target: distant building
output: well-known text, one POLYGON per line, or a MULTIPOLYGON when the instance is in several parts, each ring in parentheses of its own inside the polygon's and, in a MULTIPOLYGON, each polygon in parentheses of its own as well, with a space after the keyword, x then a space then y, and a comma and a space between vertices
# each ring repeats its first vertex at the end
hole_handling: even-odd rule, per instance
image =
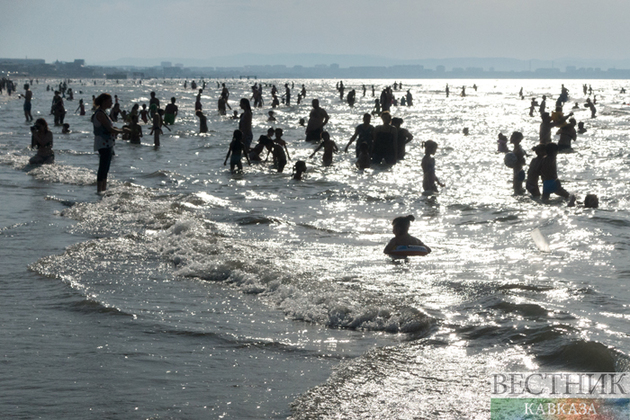
POLYGON ((161 62, 161 67, 172 67, 172 62, 168 61, 163 61, 165 62, 161 62))

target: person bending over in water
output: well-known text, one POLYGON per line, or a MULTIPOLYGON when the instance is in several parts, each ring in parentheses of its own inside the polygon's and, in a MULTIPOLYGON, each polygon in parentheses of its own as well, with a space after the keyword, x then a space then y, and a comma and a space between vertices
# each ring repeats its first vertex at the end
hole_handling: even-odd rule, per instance
POLYGON ((31 129, 33 134, 32 145, 38 149, 37 154, 29 160, 29 164, 50 164, 54 163, 53 140, 52 132, 48 128, 47 122, 42 118, 38 118, 31 129))
POLYGON ((557 160, 558 146, 554 143, 550 143, 546 145, 546 155, 541 164, 541 176, 543 180, 543 186, 542 199, 547 200, 552 193, 559 195, 566 199, 570 199, 570 194, 565 190, 562 187, 557 174, 557 160))
POLYGON ((443 187, 446 185, 441 183, 435 174, 435 159, 431 156, 436 153, 438 147, 437 143, 431 140, 422 143, 422 146, 425 150, 425 156, 423 157, 421 165, 423 170, 423 188, 424 192, 436 192, 438 191, 436 183, 443 187))
POLYGON ((248 164, 252 165, 246 152, 246 147, 243 141, 243 133, 239 130, 235 130, 233 134, 233 138, 228 151, 224 162, 224 166, 227 165, 227 161, 231 154, 230 165, 230 171, 235 174, 235 167, 238 167, 238 172, 242 173, 243 169, 241 160, 244 153, 248 163, 248 164))
POLYGON ((419 239, 410 235, 408 232, 410 227, 410 223, 416 219, 413 215, 407 215, 409 216, 395 218, 392 222, 394 238, 391 239, 384 250, 384 254, 391 254, 399 246, 406 246, 413 245, 424 246, 429 254, 432 250, 419 239))
POLYGON ((323 161, 324 166, 328 166, 332 164, 333 160, 333 154, 339 151, 334 141, 331 140, 328 132, 324 131, 322 134, 322 139, 324 140, 320 144, 310 156, 311 159, 323 146, 324 150, 323 161))
POLYGON ((536 157, 531 160, 527 173, 526 183, 526 187, 527 191, 531 193, 533 197, 540 197, 541 195, 538 183, 540 176, 540 172, 543 159, 546 153, 546 145, 538 144, 532 150, 536 153, 536 157))

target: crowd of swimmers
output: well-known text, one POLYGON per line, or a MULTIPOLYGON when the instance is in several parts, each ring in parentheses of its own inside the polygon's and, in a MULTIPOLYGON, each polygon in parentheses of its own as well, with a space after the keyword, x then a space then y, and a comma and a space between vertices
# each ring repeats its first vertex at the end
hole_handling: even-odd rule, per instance
MULTIPOLYGON (((505 161, 513 170, 512 186, 515 194, 529 192, 532 196, 547 199, 554 193, 575 203, 575 198, 564 189, 558 179, 556 154, 572 150, 572 142, 577 139, 577 134, 585 133, 584 123, 577 123, 572 112, 565 116, 562 108, 569 100, 569 91, 563 84, 552 114, 548 114, 546 107, 547 96, 543 95, 540 103, 532 97, 530 116, 537 110, 540 117, 539 144, 532 149, 535 155, 525 174, 526 154, 521 145, 524 136, 519 132, 513 132, 509 139, 499 132, 498 151, 512 156, 505 161), (558 144, 551 142, 553 128, 558 129, 559 139, 558 144), (508 147, 508 141, 513 145, 512 151, 508 147), (542 178, 542 192, 538 186, 542 178)), ((392 86, 386 86, 375 101, 375 111, 365 114, 343 150, 347 153, 351 145, 355 143, 356 167, 362 170, 380 164, 393 165, 405 158, 406 146, 415 137, 403 125, 403 118, 391 117, 390 108, 398 103, 392 92, 403 89, 401 82, 392 86), (379 117, 382 123, 375 126, 371 125, 373 116, 379 117)), ((163 129, 175 124, 179 112, 176 98, 172 97, 163 110, 155 92, 151 92, 148 105, 135 103, 130 111, 122 110, 117 96, 99 99, 92 96, 92 121, 95 126, 95 137, 101 137, 102 144, 113 143, 116 133, 132 143, 140 143, 143 134, 140 121, 150 125, 154 144, 158 148, 163 129), (120 117, 125 124, 121 129, 114 129, 113 125, 120 117)), ((291 157, 281 128, 271 128, 253 144, 252 111, 249 98, 241 98, 238 104, 243 113, 234 112, 234 118, 239 120, 238 130, 234 131, 224 164, 229 160, 231 172, 243 172, 242 159, 246 159, 248 163, 267 161, 272 157, 274 168, 282 173, 291 157)), ((323 150, 322 162, 326 167, 333 163, 335 153, 339 153, 340 149, 325 128, 331 118, 315 97, 307 121, 303 119, 300 124, 305 127, 305 140, 318 144, 310 157, 323 150)), ((45 120, 40 117, 32 128, 32 146, 38 150, 31 163, 51 163, 55 160, 52 148, 52 135, 45 120)), ((436 175, 434 155, 438 147, 436 142, 429 140, 421 143, 425 153, 421 165, 423 172, 423 190, 427 193, 438 192, 438 186, 445 186, 436 175)), ((54 92, 51 110, 55 126, 62 126, 62 133, 70 132, 68 123, 64 123, 65 109, 63 100, 73 94, 64 80, 54 92)), ((194 107, 200 122, 200 133, 208 132, 207 118, 204 114, 201 96, 206 84, 204 80, 199 86, 194 107)), ((227 108, 232 109, 229 103, 229 91, 226 85, 217 83, 220 92, 218 102, 219 115, 226 115, 227 108)), ((104 156, 98 182, 98 191, 104 191, 111 155, 101 153, 95 142, 95 150, 104 156)), ((29 84, 24 84, 24 93, 20 95, 24 100, 24 114, 27 121, 32 121, 31 109, 32 93, 29 84)), ((341 101, 347 100, 351 107, 356 95, 355 88, 346 97, 344 93, 346 88, 341 80, 335 86, 341 101)), ((256 83, 251 89, 255 107, 263 106, 262 83, 256 83)), ((596 98, 591 88, 584 85, 584 91, 590 95, 585 104, 595 117, 596 98)), ((301 179, 306 170, 306 162, 299 161, 293 166, 294 178, 301 179)), ((284 104, 290 107, 293 84, 285 83, 285 94, 281 97, 284 104)), ((401 105, 413 105, 413 97, 408 89, 401 99, 401 105)), ((298 103, 308 94, 303 84, 298 90, 298 103)), ((82 98, 75 112, 86 116, 85 105, 82 98)), ((15 89, 15 84, 5 80, 1 85, 3 89, 15 89)), ((278 98, 278 91, 275 85, 271 85, 272 98, 278 98)), ((274 112, 270 110, 267 122, 275 122, 274 112)), ((197 91, 198 85, 193 80, 189 86, 197 91)), ((362 84, 363 97, 369 89, 362 84)), ((524 98, 522 87, 518 97, 524 98)), ((371 86, 372 97, 376 89, 371 86)), ((465 85, 461 93, 465 96, 465 85)))
MULTIPOLYGON (((577 134, 583 134, 586 130, 583 122, 577 123, 572 110, 566 117, 563 112, 563 106, 569 101, 569 91, 563 84, 555 105, 555 109, 550 115, 546 109, 547 95, 543 95, 540 104, 532 97, 529 115, 533 117, 537 106, 541 120, 539 130, 539 143, 531 149, 535 155, 532 159, 526 173, 524 169, 526 162, 526 154, 520 143, 524 138, 522 132, 514 131, 508 141, 514 146, 511 152, 507 146, 508 138, 500 132, 497 139, 499 153, 506 153, 505 164, 513 170, 512 186, 515 194, 524 194, 527 190, 532 197, 548 200, 553 193, 568 200, 568 205, 573 207, 576 203, 576 196, 564 189, 558 177, 557 160, 558 153, 572 152, 572 142, 577 140, 577 134), (552 141, 552 129, 557 129, 556 133, 559 137, 557 144, 552 141), (542 179, 542 193, 539 183, 542 179), (525 189, 522 187, 525 181, 525 189)), ((593 194, 588 194, 583 203, 585 207, 598 207, 598 197, 593 194)), ((595 97, 592 102, 589 96, 586 100, 585 106, 591 110, 591 117, 595 118, 596 110, 594 106, 595 97)), ((583 89, 584 93, 594 94, 591 87, 587 88, 584 84, 583 89)), ((523 99, 522 87, 518 95, 523 99)), ((579 105, 572 108, 579 109, 579 105)))

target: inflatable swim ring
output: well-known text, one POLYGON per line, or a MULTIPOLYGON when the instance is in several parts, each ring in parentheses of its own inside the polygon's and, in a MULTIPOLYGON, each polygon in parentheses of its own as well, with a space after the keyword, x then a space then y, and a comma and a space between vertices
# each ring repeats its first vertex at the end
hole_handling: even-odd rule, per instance
POLYGON ((415 245, 402 245, 397 247, 392 251, 388 255, 394 258, 405 258, 409 256, 424 256, 429 253, 427 249, 423 246, 415 245))

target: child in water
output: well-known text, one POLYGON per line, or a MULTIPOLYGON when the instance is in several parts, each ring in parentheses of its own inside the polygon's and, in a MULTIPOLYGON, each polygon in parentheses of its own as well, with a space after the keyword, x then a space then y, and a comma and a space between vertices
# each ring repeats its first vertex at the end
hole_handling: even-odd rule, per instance
POLYGON ((160 145, 160 134, 163 134, 162 128, 163 124, 163 120, 162 117, 163 111, 162 109, 158 109, 153 116, 153 125, 150 134, 154 135, 154 146, 159 147, 160 145))
POLYGON ((337 153, 338 149, 335 142, 331 140, 328 132, 324 131, 322 134, 322 142, 315 150, 310 156, 311 159, 323 146, 324 150, 323 161, 324 166, 328 166, 332 164, 333 160, 333 153, 337 153))
POLYGON ((303 179, 303 175, 306 171, 307 169, 306 164, 304 161, 300 160, 295 163, 295 164, 293 168, 293 179, 296 180, 301 180, 303 179))
POLYGON ((242 138, 243 136, 241 130, 235 130, 233 134, 233 138, 231 142, 224 162, 224 166, 227 165, 227 161, 231 154, 230 165, 230 171, 235 174, 235 167, 237 167, 239 173, 242 173, 243 167, 241 161, 243 154, 246 157, 248 164, 252 165, 246 152, 246 148, 243 142, 242 138))
POLYGON ((437 143, 431 140, 422 143, 422 146, 425 150, 425 156, 423 157, 421 165, 423 170, 423 186, 424 192, 436 192, 438 191, 436 183, 443 187, 446 185, 441 183, 435 174, 435 159, 431 156, 436 153, 438 147, 437 143))
POLYGON ((409 216, 395 218, 392 222, 393 230, 395 237, 390 240, 384 250, 384 254, 391 254, 399 246, 403 246, 416 245, 425 247, 430 254, 431 249, 420 240, 408 234, 410 226, 410 222, 415 220, 414 215, 407 215, 409 216))

